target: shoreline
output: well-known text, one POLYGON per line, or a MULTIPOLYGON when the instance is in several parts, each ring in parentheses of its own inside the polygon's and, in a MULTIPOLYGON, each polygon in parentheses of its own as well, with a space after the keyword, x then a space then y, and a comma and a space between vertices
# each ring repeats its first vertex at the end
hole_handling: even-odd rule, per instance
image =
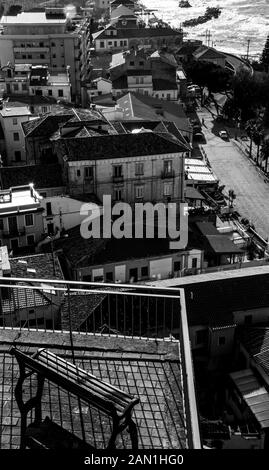
MULTIPOLYGON (((254 23, 250 23, 250 19, 254 13, 244 19, 234 26, 234 21, 231 21, 231 29, 235 28, 233 33, 226 28, 229 23, 228 13, 231 18, 230 11, 220 5, 221 10, 221 14, 218 19, 192 27, 186 27, 182 26, 185 33, 184 41, 197 39, 202 40, 205 44, 205 33, 208 28, 211 32, 211 38, 213 45, 217 50, 236 55, 240 57, 246 56, 247 50, 247 40, 250 39, 250 47, 249 56, 250 60, 256 61, 260 58, 266 39, 269 30, 264 28, 263 20, 258 18, 258 24, 261 22, 259 35, 253 33, 254 23), (240 24, 249 22, 249 33, 245 28, 241 29, 240 24)), ((142 0, 141 3, 138 0, 138 4, 143 4, 148 9, 154 8, 158 11, 154 12, 155 17, 168 23, 170 27, 178 29, 185 19, 190 19, 190 16, 183 15, 182 20, 179 16, 184 9, 179 8, 170 1, 169 9, 165 10, 164 5, 164 1, 158 0, 155 5, 155 0, 142 0)), ((196 17, 200 16, 204 12, 197 6, 197 1, 192 5, 194 9, 191 16, 196 17)), ((238 10, 235 8, 235 16, 238 16, 238 10)), ((212 5, 213 1, 207 4, 212 5)), ((268 12, 268 21, 269 19, 269 10, 268 12)), ((190 8, 188 11, 193 10, 190 8)), ((269 20, 268 27, 269 29, 269 20)))

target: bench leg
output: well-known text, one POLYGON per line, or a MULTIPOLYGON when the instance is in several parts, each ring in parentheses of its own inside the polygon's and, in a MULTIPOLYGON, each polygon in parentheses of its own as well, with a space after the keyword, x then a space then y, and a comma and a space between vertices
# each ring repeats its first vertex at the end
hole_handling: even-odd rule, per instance
POLYGON ((42 420, 42 408, 41 401, 43 392, 44 382, 45 379, 39 373, 37 381, 38 379, 37 391, 35 399, 36 403, 35 408, 35 423, 36 425, 40 425, 42 420))
POLYGON ((132 449, 137 450, 138 448, 138 440, 137 427, 135 423, 131 418, 129 422, 128 431, 129 431, 132 444, 132 449))
POLYGON ((25 369, 25 367, 22 362, 19 362, 20 375, 14 391, 15 398, 19 409, 21 413, 21 432, 20 449, 25 449, 26 446, 25 437, 27 421, 27 411, 25 405, 23 401, 23 391, 22 387, 26 376, 25 369))
POLYGON ((113 420, 113 428, 111 437, 110 437, 107 449, 115 449, 116 447, 115 442, 116 438, 119 433, 120 429, 119 428, 119 424, 118 420, 113 420))

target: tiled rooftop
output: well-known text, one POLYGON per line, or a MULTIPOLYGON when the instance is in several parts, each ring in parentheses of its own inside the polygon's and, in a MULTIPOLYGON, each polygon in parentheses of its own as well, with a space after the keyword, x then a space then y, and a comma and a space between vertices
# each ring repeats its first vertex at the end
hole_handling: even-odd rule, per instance
MULTIPOLYGON (((154 341, 126 338, 92 336, 73 334, 76 364, 100 378, 139 397, 141 402, 134 408, 134 418, 137 428, 139 449, 176 449, 185 448, 187 435, 183 402, 181 367, 179 355, 179 342, 154 341)), ((34 352, 39 347, 45 347, 56 354, 62 356, 67 360, 71 361, 70 341, 69 334, 27 331, 0 330, 0 366, 2 381, 0 388, 0 418, 1 426, 0 449, 18 449, 20 437, 20 414, 14 396, 14 390, 19 374, 18 366, 15 358, 8 353, 9 349, 15 343, 17 348, 29 354, 34 352)), ((68 393, 51 383, 45 382, 42 404, 43 419, 47 416, 55 423, 82 438, 82 432, 78 401, 68 393)), ((107 416, 82 403, 82 416, 87 442, 95 448, 105 448, 111 433, 111 424, 107 416)), ((125 429, 118 437, 116 443, 117 448, 131 448, 130 436, 125 429)), ((26 395, 34 389, 35 381, 32 377, 25 382, 24 388, 26 395)))
POLYGON ((18 186, 25 185, 33 182, 35 188, 38 190, 44 188, 62 187, 63 185, 61 166, 58 164, 53 164, 49 165, 47 164, 45 165, 31 165, 23 166, 1 167, 0 170, 0 175, 1 179, 2 189, 9 189, 12 185, 18 186))
POLYGON ((169 142, 165 139, 163 133, 147 132, 142 132, 137 134, 106 135, 104 136, 90 137, 67 139, 58 142, 62 147, 62 151, 66 153, 69 161, 92 160, 117 158, 121 157, 123 158, 127 157, 150 155, 160 154, 177 153, 186 151, 186 146, 179 141, 169 142))

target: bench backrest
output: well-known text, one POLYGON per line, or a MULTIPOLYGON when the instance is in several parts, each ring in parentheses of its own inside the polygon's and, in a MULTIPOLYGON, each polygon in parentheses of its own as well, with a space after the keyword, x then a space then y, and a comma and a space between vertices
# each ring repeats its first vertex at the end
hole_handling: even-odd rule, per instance
POLYGON ((50 352, 45 349, 39 349, 33 356, 29 356, 15 348, 11 348, 10 353, 14 355, 19 362, 32 371, 42 375, 43 377, 56 384, 78 397, 91 404, 96 406, 101 410, 117 416, 125 415, 128 410, 132 409, 134 405, 138 403, 139 399, 108 383, 104 382, 88 372, 50 352))

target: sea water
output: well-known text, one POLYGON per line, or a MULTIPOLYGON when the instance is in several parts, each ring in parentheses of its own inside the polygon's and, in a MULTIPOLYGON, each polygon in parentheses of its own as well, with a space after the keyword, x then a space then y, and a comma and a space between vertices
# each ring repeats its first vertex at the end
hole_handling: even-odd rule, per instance
POLYGON ((193 27, 183 28, 185 34, 184 39, 201 39, 204 43, 208 37, 208 33, 206 37, 206 31, 210 30, 210 45, 224 51, 242 55, 246 55, 249 41, 249 54, 250 58, 256 59, 262 52, 269 30, 269 0, 188 0, 193 8, 179 8, 179 0, 140 0, 148 9, 157 10, 153 13, 159 18, 168 23, 174 27, 179 27, 185 20, 197 17, 204 14, 207 7, 221 7, 221 13, 219 18, 211 20, 203 24, 193 27))

